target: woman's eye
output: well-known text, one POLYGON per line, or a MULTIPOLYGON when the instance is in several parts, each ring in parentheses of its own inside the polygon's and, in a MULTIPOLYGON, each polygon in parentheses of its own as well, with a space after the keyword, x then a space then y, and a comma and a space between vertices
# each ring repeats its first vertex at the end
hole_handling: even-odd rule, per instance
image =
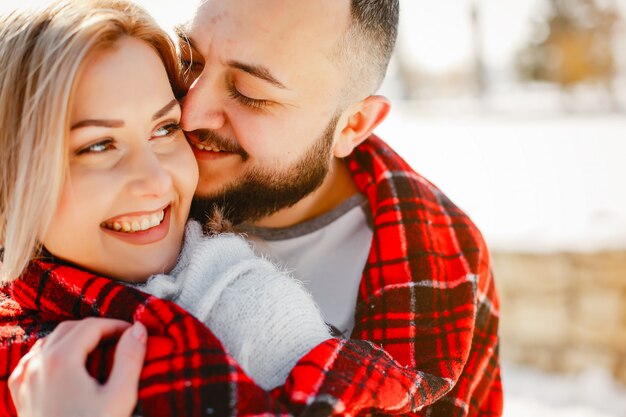
POLYGON ((153 137, 157 138, 160 137, 165 137, 170 136, 180 131, 181 129, 180 125, 177 123, 170 123, 161 127, 160 127, 154 132, 153 137))
POLYGON ((91 154, 95 154, 102 153, 115 148, 114 144, 112 139, 107 139, 88 146, 79 150, 76 154, 78 155, 91 154))
POLYGON ((250 108, 254 110, 262 110, 269 106, 272 102, 268 100, 254 99, 244 95, 237 90, 233 84, 229 88, 229 96, 243 105, 250 108))

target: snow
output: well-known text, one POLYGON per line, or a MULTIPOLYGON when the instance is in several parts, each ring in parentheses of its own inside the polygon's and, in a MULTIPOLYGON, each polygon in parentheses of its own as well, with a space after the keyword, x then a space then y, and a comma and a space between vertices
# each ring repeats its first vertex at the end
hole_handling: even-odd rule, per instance
MULTIPOLYGON (((439 186, 452 200, 469 214, 482 231, 492 250, 540 253, 564 251, 589 251, 626 248, 626 188, 622 185, 626 176, 626 121, 623 115, 615 113, 566 113, 554 110, 554 97, 541 93, 542 100, 534 98, 526 109, 505 111, 500 104, 497 111, 479 110, 458 100, 445 103, 421 105, 404 102, 395 103, 391 115, 377 131, 417 171, 439 186)), ((504 100, 515 101, 515 94, 511 95, 504 100)), ((516 109, 515 102, 508 107, 516 109)))
POLYGON ((579 375, 551 375, 542 373, 533 369, 504 364, 503 370, 505 399, 505 408, 504 417, 626 417, 626 387, 619 385, 604 371, 597 369, 593 369, 579 375))

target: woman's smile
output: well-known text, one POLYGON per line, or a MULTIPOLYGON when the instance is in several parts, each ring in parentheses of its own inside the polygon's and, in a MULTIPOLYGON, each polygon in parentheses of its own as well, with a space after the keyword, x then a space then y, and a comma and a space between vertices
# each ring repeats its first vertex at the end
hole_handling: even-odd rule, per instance
POLYGON ((132 233, 149 230, 161 224, 164 218, 164 211, 171 205, 167 203, 167 205, 155 211, 149 211, 130 213, 114 217, 101 223, 101 227, 119 232, 132 233))
POLYGON ((169 233, 171 218, 171 205, 150 214, 139 215, 127 215, 116 218, 101 224, 102 230, 110 236, 131 244, 142 245, 155 243, 165 238, 169 233))

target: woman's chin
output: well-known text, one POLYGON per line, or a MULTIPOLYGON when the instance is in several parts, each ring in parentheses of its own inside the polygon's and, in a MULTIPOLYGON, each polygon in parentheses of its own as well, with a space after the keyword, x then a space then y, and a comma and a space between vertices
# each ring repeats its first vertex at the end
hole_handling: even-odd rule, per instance
POLYGON ((111 274, 106 275, 117 280, 135 284, 146 283, 151 276, 161 274, 167 274, 175 267, 180 251, 180 247, 175 251, 172 250, 170 254, 165 254, 161 251, 148 259, 143 258, 143 262, 139 259, 131 265, 128 264, 117 269, 111 274), (154 260, 158 260, 161 262, 155 263, 154 260))

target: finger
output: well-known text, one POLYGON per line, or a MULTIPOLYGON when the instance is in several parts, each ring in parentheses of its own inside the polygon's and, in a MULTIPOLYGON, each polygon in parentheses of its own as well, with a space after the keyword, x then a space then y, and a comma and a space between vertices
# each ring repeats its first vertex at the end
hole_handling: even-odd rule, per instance
POLYGON ((45 343, 45 338, 41 338, 36 341, 30 349, 20 360, 17 367, 25 367, 32 357, 40 355, 42 350, 45 343))
POLYGON ((80 363, 84 363, 87 357, 97 346, 102 340, 121 333, 132 324, 121 320, 98 318, 88 318, 80 321, 74 325, 56 342, 53 347, 51 341, 46 342, 46 349, 55 350, 67 360, 79 361, 80 363))
POLYGON ((42 349, 47 342, 48 341, 48 337, 46 336, 47 337, 43 337, 37 340, 33 346, 31 348, 29 352, 38 351, 42 349))
POLYGON ((7 383, 10 393, 12 399, 17 410, 19 410, 21 406, 20 398, 23 396, 20 394, 24 381, 25 377, 28 371, 28 366, 32 358, 40 354, 45 341, 45 337, 36 341, 29 351, 21 358, 18 364, 9 377, 7 383))
POLYGON ((37 340, 31 348, 20 360, 18 364, 9 377, 8 382, 9 389, 12 390, 18 386, 22 381, 27 370, 31 358, 40 354, 45 342, 46 342, 46 338, 42 338, 37 340))
POLYGON ((24 380, 26 364, 26 361, 21 360, 18 365, 11 374, 8 380, 8 386, 10 394, 16 409, 20 410, 20 394, 19 396, 20 388, 24 380))
POLYGON ((114 396, 119 407, 122 412, 132 412, 137 400, 138 387, 140 374, 143 366, 147 343, 147 332, 143 324, 139 322, 135 322, 133 326, 125 330, 120 339, 116 348, 112 371, 108 381, 105 387, 105 391, 114 396))
POLYGON ((55 345, 58 341, 63 339, 72 329, 78 325, 82 321, 72 320, 67 320, 69 321, 64 321, 58 324, 52 332, 46 337, 47 339, 46 345, 51 346, 55 345))

